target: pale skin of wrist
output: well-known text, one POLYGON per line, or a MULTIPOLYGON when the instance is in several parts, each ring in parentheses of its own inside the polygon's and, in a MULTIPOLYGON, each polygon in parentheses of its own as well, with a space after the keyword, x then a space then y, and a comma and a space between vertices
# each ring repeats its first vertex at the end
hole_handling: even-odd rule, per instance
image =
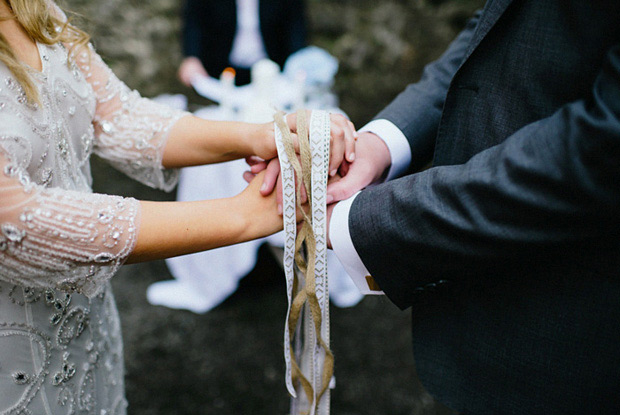
POLYGON ((141 216, 137 241, 133 251, 128 258, 127 263, 132 263, 165 258, 197 252, 247 241, 270 235, 282 229, 282 218, 277 214, 275 196, 264 197, 259 194, 257 187, 262 180, 254 180, 241 194, 229 198, 190 202, 141 202, 141 216))
POLYGON ((273 138, 273 127, 271 123, 259 124, 253 124, 237 122, 211 121, 189 115, 180 119, 171 129, 162 160, 163 166, 167 168, 175 168, 222 162, 256 155, 263 158, 270 158, 276 156, 276 150, 273 138))

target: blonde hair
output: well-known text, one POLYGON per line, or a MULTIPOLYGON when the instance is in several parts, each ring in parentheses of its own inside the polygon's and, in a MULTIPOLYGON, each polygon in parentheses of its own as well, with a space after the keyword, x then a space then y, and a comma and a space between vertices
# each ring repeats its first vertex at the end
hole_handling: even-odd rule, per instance
MULTIPOLYGON (((56 7, 50 0, 0 0, 7 2, 12 13, 9 17, 2 17, 2 19, 16 19, 33 40, 49 46, 60 42, 71 45, 69 56, 87 45, 90 39, 89 35, 71 24, 62 11, 56 7)), ((29 101, 40 103, 38 91, 26 65, 20 62, 4 36, 0 32, 0 61, 5 64, 22 87, 29 101)))

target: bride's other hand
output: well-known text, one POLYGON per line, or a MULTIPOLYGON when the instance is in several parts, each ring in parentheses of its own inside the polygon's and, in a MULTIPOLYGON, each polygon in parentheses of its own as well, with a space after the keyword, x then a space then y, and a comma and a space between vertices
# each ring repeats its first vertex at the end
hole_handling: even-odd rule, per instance
MULTIPOLYGON (((246 161, 250 166, 250 171, 246 171, 244 174, 244 178, 248 183, 259 173, 265 171, 260 189, 260 193, 264 196, 271 194, 275 190, 277 205, 277 211, 281 216, 283 209, 282 182, 282 178, 280 174, 280 165, 279 160, 276 158, 267 162, 260 160, 250 160, 246 159, 246 161)), ((301 186, 301 199, 302 203, 307 203, 307 193, 305 187, 301 186)))
POLYGON ((249 184, 239 195, 235 196, 236 204, 242 208, 242 215, 245 225, 245 231, 248 236, 241 239, 253 239, 270 235, 281 230, 283 226, 282 218, 277 210, 277 198, 275 190, 264 197, 258 190, 263 181, 265 172, 262 172, 257 175, 248 176, 244 175, 249 184))

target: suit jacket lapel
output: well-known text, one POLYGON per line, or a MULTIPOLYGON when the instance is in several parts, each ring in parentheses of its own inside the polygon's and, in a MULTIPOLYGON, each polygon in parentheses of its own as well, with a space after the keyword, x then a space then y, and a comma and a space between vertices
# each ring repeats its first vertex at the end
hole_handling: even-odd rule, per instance
POLYGON ((470 45, 467 51, 463 62, 465 62, 501 17, 507 8, 514 0, 489 0, 472 38, 470 45))

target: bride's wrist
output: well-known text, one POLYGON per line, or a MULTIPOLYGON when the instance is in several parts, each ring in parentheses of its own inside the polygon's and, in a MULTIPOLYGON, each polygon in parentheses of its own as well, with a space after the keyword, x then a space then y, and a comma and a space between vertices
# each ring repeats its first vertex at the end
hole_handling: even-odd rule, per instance
POLYGON ((249 135, 251 138, 250 142, 251 150, 250 148, 251 155, 257 156, 266 159, 272 158, 276 155, 276 151, 273 128, 273 123, 263 123, 261 124, 251 124, 251 132, 249 135))
POLYGON ((253 209, 254 207, 251 199, 247 197, 247 192, 244 192, 232 197, 235 208, 235 214, 240 231, 240 242, 243 242, 255 239, 263 236, 260 227, 262 221, 259 215, 253 209))

